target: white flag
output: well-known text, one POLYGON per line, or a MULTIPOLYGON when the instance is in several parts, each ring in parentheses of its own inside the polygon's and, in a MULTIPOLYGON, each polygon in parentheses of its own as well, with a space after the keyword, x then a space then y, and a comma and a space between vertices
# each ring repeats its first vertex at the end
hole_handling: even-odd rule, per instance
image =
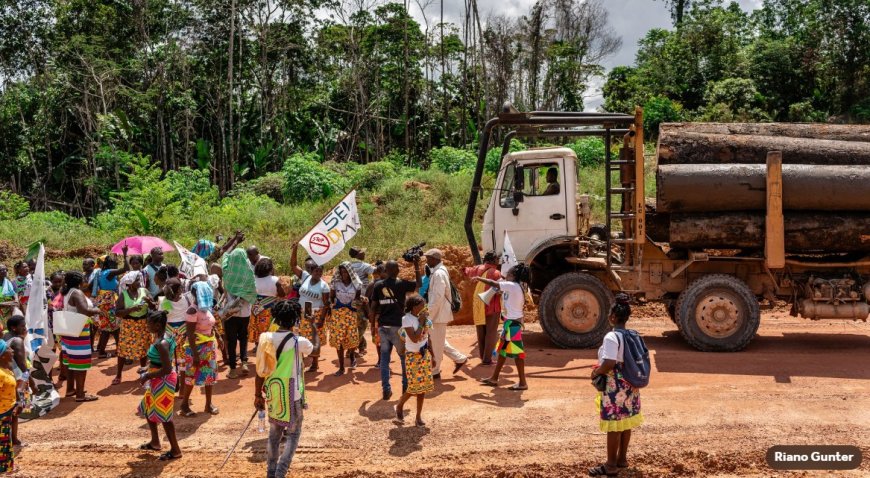
POLYGON ((332 210, 312 229, 301 239, 300 244, 317 264, 323 266, 342 251, 349 240, 354 237, 361 226, 356 203, 356 191, 353 190, 334 206, 332 210))
POLYGON ((509 270, 513 267, 518 264, 518 262, 513 249, 507 232, 505 232, 503 250, 501 258, 501 272, 502 276, 506 276, 509 270))
POLYGON ((41 243, 40 245, 35 268, 32 272, 32 282, 25 317, 28 334, 25 344, 29 353, 38 350, 41 345, 46 344, 50 346, 54 346, 53 335, 48 329, 46 294, 44 264, 44 259, 45 251, 44 247, 41 243))
POLYGON ((189 278, 192 278, 199 275, 208 275, 208 268, 205 260, 198 255, 193 253, 174 241, 174 244, 181 257, 181 265, 178 269, 189 278))

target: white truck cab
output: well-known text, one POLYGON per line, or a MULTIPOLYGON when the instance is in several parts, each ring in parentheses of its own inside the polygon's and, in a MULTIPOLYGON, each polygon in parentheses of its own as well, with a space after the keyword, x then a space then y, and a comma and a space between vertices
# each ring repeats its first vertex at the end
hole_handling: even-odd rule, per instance
POLYGON ((574 197, 577 190, 577 158, 573 150, 563 147, 549 147, 509 153, 503 158, 497 179, 496 186, 483 220, 482 243, 485 250, 503 251, 505 234, 509 235, 510 241, 517 258, 522 261, 531 261, 530 254, 540 245, 558 238, 576 237, 581 231, 577 228, 588 226, 588 196, 574 197))

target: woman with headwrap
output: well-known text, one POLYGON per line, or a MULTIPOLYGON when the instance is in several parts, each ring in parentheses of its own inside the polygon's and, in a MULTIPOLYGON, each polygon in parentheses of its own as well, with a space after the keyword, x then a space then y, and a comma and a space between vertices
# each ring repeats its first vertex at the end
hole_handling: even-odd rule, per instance
POLYGON ((151 343, 151 339, 145 319, 149 308, 152 303, 147 290, 142 285, 142 275, 140 271, 134 270, 126 273, 121 280, 119 286, 121 293, 116 304, 116 315, 121 318, 117 371, 111 385, 120 384, 123 370, 125 363, 125 359, 139 360, 141 369, 145 367, 148 349, 151 343))
POLYGON ((361 291, 362 285, 360 280, 350 267, 350 263, 346 261, 337 267, 334 273, 330 301, 332 308, 332 312, 327 324, 329 332, 329 345, 336 348, 338 353, 339 369, 334 375, 341 376, 345 373, 344 361, 345 351, 350 360, 350 368, 356 368, 356 357, 354 353, 360 342, 356 311, 361 305, 361 291))
POLYGON ((116 348, 119 341, 120 322, 115 310, 118 299, 118 278, 130 270, 126 253, 127 249, 124 245, 123 254, 123 267, 119 268, 115 255, 106 256, 102 261, 101 269, 95 280, 92 290, 96 305, 101 311, 97 324, 100 332, 100 336, 97 345, 98 358, 108 358, 109 356, 106 352, 106 347, 110 336, 114 337, 116 348))
POLYGON ((62 292, 64 299, 63 311, 74 312, 91 317, 84 326, 78 337, 61 336, 61 341, 63 356, 63 362, 71 376, 68 377, 66 393, 66 397, 75 396, 76 402, 85 402, 97 400, 95 395, 86 395, 84 389, 87 372, 91 368, 92 354, 90 343, 90 336, 94 321, 94 317, 101 313, 100 309, 96 308, 80 289, 81 284, 85 281, 82 273, 75 271, 65 273, 65 284, 62 292))
POLYGON ((13 365, 13 353, 5 341, 0 340, 0 473, 10 473, 15 471, 14 464, 14 449, 12 441, 12 428, 13 418, 21 411, 23 404, 20 400, 19 395, 18 384, 11 369, 13 365))
POLYGON ((214 253, 215 249, 215 243, 211 241, 204 239, 199 239, 190 251, 195 254, 205 260, 206 260, 214 253))
POLYGON ((257 286, 257 300, 251 308, 251 322, 248 326, 248 338, 254 345, 254 353, 256 354, 257 346, 260 342, 260 334, 267 331, 272 324, 272 306, 287 294, 279 281, 277 276, 273 275, 275 268, 270 258, 264 257, 258 261, 254 269, 255 282, 257 286))

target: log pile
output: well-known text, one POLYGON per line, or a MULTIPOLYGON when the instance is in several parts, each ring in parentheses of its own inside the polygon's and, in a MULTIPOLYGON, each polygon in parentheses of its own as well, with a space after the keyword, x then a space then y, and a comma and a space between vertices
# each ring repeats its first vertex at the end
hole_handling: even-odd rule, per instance
POLYGON ((669 214, 668 239, 672 247, 692 249, 762 249, 764 245, 764 224, 766 201, 766 158, 769 150, 783 151, 783 207, 785 219, 786 252, 870 252, 870 125, 768 124, 681 123, 661 125, 658 148, 657 195, 657 214, 669 214))

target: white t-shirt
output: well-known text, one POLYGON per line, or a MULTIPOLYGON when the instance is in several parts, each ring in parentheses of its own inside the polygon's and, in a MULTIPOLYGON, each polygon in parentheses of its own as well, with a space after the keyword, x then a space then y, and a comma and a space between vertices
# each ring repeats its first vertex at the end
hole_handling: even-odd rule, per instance
POLYGON ((260 278, 260 277, 255 278, 256 288, 257 294, 262 296, 275 297, 277 296, 277 284, 279 280, 277 276, 268 276, 260 278))
POLYGON ((161 295, 158 310, 167 312, 167 323, 172 324, 182 323, 186 321, 187 310, 194 305, 194 302, 188 293, 184 293, 178 301, 172 302, 161 295))
MULTIPOLYGON (((405 347, 406 351, 418 353, 425 347, 428 341, 429 331, 425 330, 422 335, 419 342, 413 342, 410 336, 405 336, 405 347)), ((402 328, 410 328, 417 329, 420 324, 418 317, 415 316, 410 313, 406 313, 402 319, 402 328)))
POLYGON ((336 300, 340 303, 346 305, 350 305, 356 297, 357 291, 356 287, 352 284, 345 284, 340 281, 338 281, 333 284, 333 288, 335 292, 336 300))
MULTIPOLYGON (((251 310, 252 308, 250 303, 244 299, 239 298, 239 312, 234 315, 236 317, 240 317, 242 318, 251 316, 251 310)), ((236 297, 229 293, 227 293, 227 303, 230 304, 237 299, 236 297)))
POLYGON ((623 338, 617 337, 618 333, 614 331, 611 331, 606 334, 603 340, 603 343, 598 350, 598 361, 600 365, 605 360, 615 360, 620 363, 624 361, 624 349, 622 345, 623 338))
POLYGON ((525 301, 524 292, 521 286, 515 282, 502 280, 498 282, 499 288, 502 294, 503 302, 503 309, 502 314, 505 319, 522 322, 524 315, 524 305, 525 301))

